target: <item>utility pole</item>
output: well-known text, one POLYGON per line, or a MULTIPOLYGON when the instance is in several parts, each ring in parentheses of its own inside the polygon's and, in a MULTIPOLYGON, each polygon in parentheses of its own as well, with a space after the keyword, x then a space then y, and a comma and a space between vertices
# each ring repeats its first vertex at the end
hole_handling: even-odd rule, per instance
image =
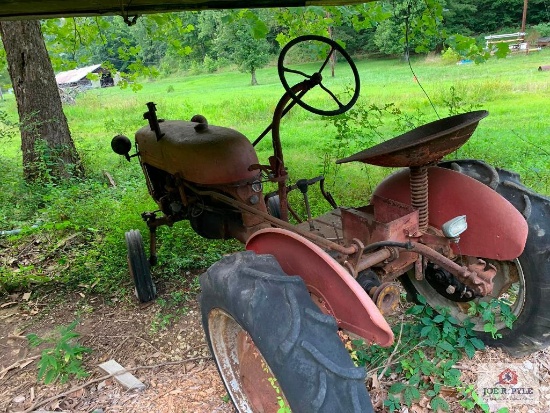
POLYGON ((523 11, 522 19, 521 32, 524 33, 525 33, 526 25, 526 21, 528 4, 528 0, 524 0, 524 4, 523 11))

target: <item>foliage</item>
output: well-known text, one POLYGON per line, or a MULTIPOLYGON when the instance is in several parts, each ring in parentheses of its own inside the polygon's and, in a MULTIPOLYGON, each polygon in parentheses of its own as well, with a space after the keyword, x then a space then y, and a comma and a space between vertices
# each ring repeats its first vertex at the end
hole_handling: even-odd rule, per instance
POLYGON ((446 47, 442 53, 441 58, 442 56, 442 61, 448 64, 455 64, 461 60, 461 57, 459 53, 455 50, 450 47, 446 47))
POLYGON ((290 408, 287 404, 285 400, 281 395, 281 389, 277 383, 277 379, 273 375, 269 367, 262 358, 261 362, 262 370, 270 376, 267 379, 273 389, 277 395, 277 405, 280 407, 277 409, 277 413, 292 413, 290 408))
MULTIPOLYGON (((462 398, 459 402, 462 407, 464 407, 465 411, 473 411, 477 406, 485 413, 490 413, 492 412, 488 404, 479 396, 475 390, 474 385, 469 385, 459 389, 462 398)), ((509 409, 505 407, 497 409, 496 413, 509 413, 509 409)))
POLYGON ((459 92, 455 86, 451 86, 449 90, 449 94, 447 96, 446 94, 442 96, 442 101, 444 105, 448 112, 448 116, 452 116, 460 114, 465 113, 479 109, 481 106, 479 103, 468 101, 468 99, 459 92))
POLYGON ((532 26, 532 30, 534 30, 539 36, 544 37, 549 37, 550 35, 550 23, 540 23, 540 24, 532 26))
POLYGON ((4 139, 9 140, 7 139, 12 139, 15 135, 18 125, 10 119, 9 114, 0 108, 0 140, 4 139))
POLYGON ((227 60, 236 64, 242 72, 251 73, 251 85, 257 85, 256 71, 264 66, 269 62, 271 46, 265 38, 260 36, 267 34, 268 28, 261 21, 258 16, 257 12, 250 11, 245 9, 229 15, 224 18, 219 26, 219 31, 217 36, 213 43, 214 48, 219 58, 227 60))
MULTIPOLYGON (((258 72, 265 83, 258 89, 246 86, 250 75, 226 70, 213 75, 183 76, 144 82, 142 90, 135 92, 111 88, 83 92, 75 104, 65 109, 77 147, 88 172, 86 178, 63 183, 28 185, 21 178, 20 148, 17 139, 4 140, 0 158, 0 172, 4 178, 0 183, 0 231, 20 229, 19 235, 0 235, 0 242, 13 259, 26 256, 19 251, 32 250, 37 253, 27 261, 16 260, 0 267, 0 295, 30 287, 39 290, 45 284, 101 294, 109 298, 131 299, 133 288, 127 269, 124 233, 132 228, 147 229, 139 214, 158 209, 148 193, 140 167, 135 158, 130 163, 110 151, 109 139, 116 134, 131 136, 146 123, 142 119, 144 104, 152 99, 157 103, 160 117, 167 119, 190 119, 196 112, 205 115, 211 124, 235 128, 253 140, 271 121, 273 107, 282 94, 275 67, 267 67, 258 72), (117 186, 112 188, 102 171, 111 174, 117 186), (76 234, 66 249, 62 241, 76 234), (171 84, 175 92, 166 93, 171 84)), ((461 151, 461 156, 485 160, 499 167, 519 172, 524 182, 538 192, 550 194, 550 174, 548 158, 550 130, 548 124, 540 121, 540 111, 547 99, 548 83, 535 69, 550 51, 542 50, 539 55, 511 56, 504 61, 491 60, 483 65, 448 66, 413 58, 417 74, 438 108, 466 111, 477 102, 490 112, 461 151)), ((436 118, 407 67, 395 59, 367 59, 357 61, 362 83, 362 90, 356 113, 340 121, 343 128, 339 133, 333 123, 295 106, 282 121, 281 134, 285 160, 291 179, 310 178, 322 174, 324 164, 328 175, 333 170, 335 158, 346 156, 394 136, 402 130, 436 118), (373 125, 355 128, 361 122, 373 125), (397 107, 402 115, 391 114, 397 107)), ((196 235, 186 221, 158 229, 158 265, 153 269, 155 281, 187 283, 186 272, 200 270, 217 261, 222 255, 243 248, 237 241, 205 240, 196 235)), ((391 170, 350 163, 341 166, 334 184, 327 179, 327 188, 341 205, 364 205, 375 186, 391 170)), ((327 212, 328 205, 315 186, 308 192, 314 216, 327 212)), ((256 148, 260 162, 264 164, 273 151, 269 135, 256 148)), ((1 107, 11 120, 17 117, 13 95, 8 95, 1 107)), ((293 205, 303 205, 303 199, 299 196, 293 205)))
POLYGON ((37 347, 45 343, 54 346, 42 350, 41 357, 38 363, 38 380, 43 380, 45 384, 51 384, 58 380, 63 384, 73 376, 78 379, 79 378, 87 377, 88 373, 82 368, 82 361, 83 355, 92 351, 91 349, 78 344, 77 340, 80 335, 73 330, 79 322, 76 320, 67 326, 62 326, 58 328, 56 335, 41 338, 35 334, 30 334, 26 336, 31 346, 37 347))
MULTIPOLYGON (((468 319, 461 321, 452 316, 447 308, 439 308, 435 310, 428 305, 424 297, 418 296, 419 304, 407 309, 408 318, 401 321, 401 325, 394 327, 394 334, 399 338, 391 348, 382 348, 374 345, 366 346, 361 340, 353 342, 352 357, 358 365, 364 365, 380 378, 396 374, 402 379, 390 386, 388 390, 389 395, 384 404, 390 412, 398 410, 403 406, 409 406, 420 400, 422 394, 429 396, 431 409, 449 411, 449 405, 441 395, 441 389, 448 387, 462 390, 460 372, 454 365, 465 356, 472 358, 477 350, 481 350, 486 347, 471 328, 475 325, 468 319)), ((482 401, 470 392, 462 391, 464 405, 480 405, 482 401)), ((494 319, 487 318, 487 324, 494 328, 494 319)))
POLYGON ((343 156, 343 150, 350 151, 360 150, 373 145, 381 140, 387 130, 388 124, 391 124, 392 131, 398 131, 403 132, 412 129, 422 123, 423 116, 419 113, 411 114, 404 112, 393 103, 388 103, 380 105, 360 100, 356 104, 352 109, 342 114, 335 116, 326 118, 327 124, 332 124, 336 130, 336 135, 335 139, 327 143, 326 148, 327 153, 331 154, 331 158, 337 159, 343 156))
POLYGON ((492 300, 488 302, 482 301, 478 303, 472 302, 468 311, 468 315, 472 317, 478 317, 482 319, 484 323, 483 326, 485 332, 490 333, 493 339, 497 339, 502 337, 502 334, 498 333, 498 330, 496 326, 497 321, 503 322, 506 327, 511 329, 513 322, 518 318, 511 312, 510 303, 502 299, 497 300, 492 300))
POLYGON ((186 314, 189 310, 187 304, 195 297, 199 290, 198 277, 194 277, 194 280, 188 289, 171 292, 168 297, 160 297, 155 301, 159 308, 152 321, 150 330, 152 335, 160 331, 168 328, 172 323, 177 321, 182 316, 186 314))
POLYGON ((409 2, 395 3, 385 3, 387 8, 391 10, 392 17, 383 21, 378 25, 374 36, 374 40, 382 53, 393 55, 400 55, 415 51, 420 53, 424 53, 435 49, 443 42, 445 35, 442 25, 442 5, 436 0, 424 1, 418 0, 414 0, 409 2))

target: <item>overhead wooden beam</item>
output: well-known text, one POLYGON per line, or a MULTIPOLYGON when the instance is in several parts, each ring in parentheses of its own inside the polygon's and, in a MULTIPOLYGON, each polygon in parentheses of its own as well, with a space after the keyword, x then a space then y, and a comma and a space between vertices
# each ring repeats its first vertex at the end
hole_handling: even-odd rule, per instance
POLYGON ((186 11, 212 9, 266 8, 279 7, 298 7, 312 5, 338 5, 364 3, 368 1, 362 0, 247 0, 120 0, 82 0, 78 1, 70 0, 0 0, 0 20, 44 19, 48 18, 67 17, 113 15, 120 15, 124 17, 130 17, 141 14, 177 11, 186 11))

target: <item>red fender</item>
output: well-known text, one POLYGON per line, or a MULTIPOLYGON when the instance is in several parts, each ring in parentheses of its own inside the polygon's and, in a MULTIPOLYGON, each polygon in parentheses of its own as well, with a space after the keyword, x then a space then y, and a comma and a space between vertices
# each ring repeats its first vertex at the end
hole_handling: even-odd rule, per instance
MULTIPOLYGON (((502 260, 511 260, 520 256, 525 246, 529 227, 520 212, 516 210, 512 204, 494 190, 472 178, 455 171, 438 167, 430 167, 429 172, 429 224, 439 229, 447 221, 457 216, 466 215, 468 228, 460 237, 459 248, 453 247, 455 253, 483 258, 502 260)), ((403 169, 389 176, 374 190, 374 195, 393 200, 410 205, 409 170, 403 169)))
POLYGON ((267 228, 254 233, 247 241, 246 249, 254 251, 259 254, 271 254, 277 259, 282 268, 287 274, 300 276, 305 282, 309 291, 316 297, 321 310, 335 317, 340 327, 353 333, 369 341, 374 342, 382 346, 390 346, 393 342, 393 334, 390 327, 372 300, 349 273, 322 249, 310 241, 295 233, 284 229, 274 228, 267 228))

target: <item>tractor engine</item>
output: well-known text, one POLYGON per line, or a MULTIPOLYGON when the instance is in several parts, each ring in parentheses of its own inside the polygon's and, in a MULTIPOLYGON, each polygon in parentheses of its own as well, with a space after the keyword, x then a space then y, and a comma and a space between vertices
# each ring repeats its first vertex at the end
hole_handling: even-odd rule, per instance
MULTIPOLYGON (((267 212, 262 193, 262 185, 257 156, 251 143, 244 135, 232 129, 209 125, 203 116, 197 115, 190 121, 166 121, 149 118, 149 125, 138 130, 135 135, 137 154, 145 175, 149 192, 158 205, 165 217, 157 219, 154 213, 143 214, 149 226, 168 225, 184 219, 189 220, 194 230, 203 237, 213 239, 235 238, 244 242, 252 232, 262 225, 261 219, 249 213, 242 213, 239 209, 217 199, 216 195, 221 194, 249 207, 267 212)), ((114 152, 121 153, 115 141, 124 137, 115 137, 112 144, 114 152)), ((150 115, 151 111, 144 115, 150 115)))

